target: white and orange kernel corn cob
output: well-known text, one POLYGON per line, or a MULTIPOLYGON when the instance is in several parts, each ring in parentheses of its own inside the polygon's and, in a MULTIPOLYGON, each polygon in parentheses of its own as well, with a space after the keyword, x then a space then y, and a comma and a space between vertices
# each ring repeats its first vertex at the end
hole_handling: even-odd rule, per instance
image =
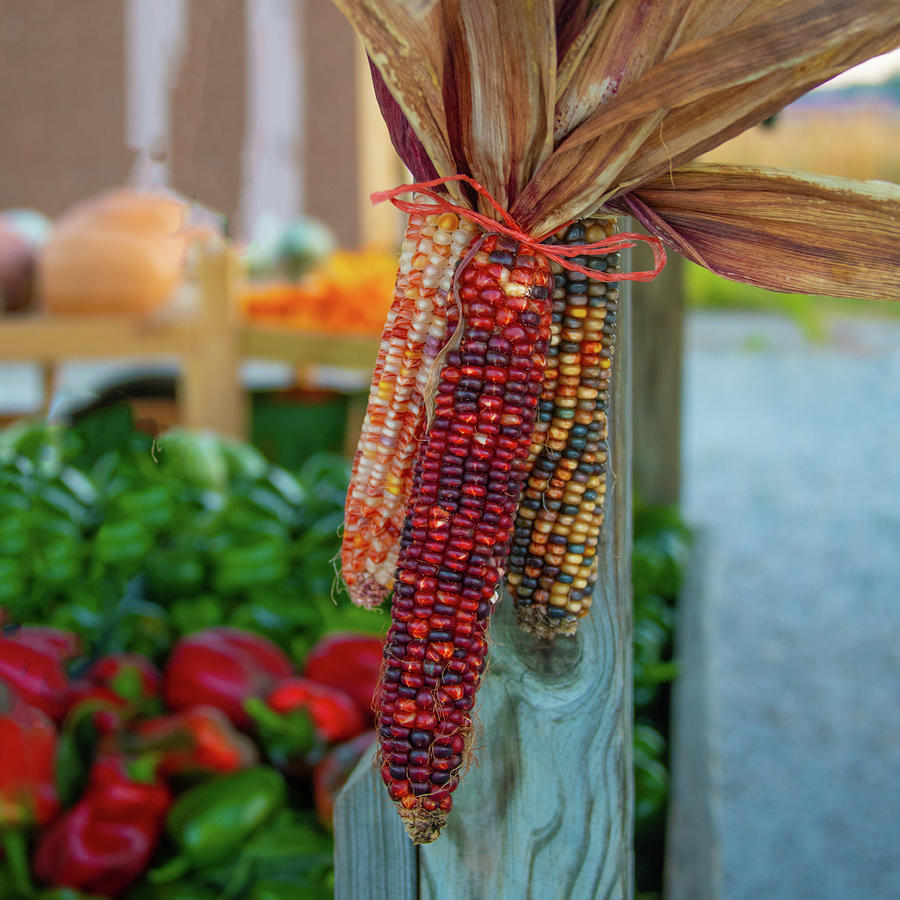
MULTIPOLYGON (((520 626, 544 639, 575 632, 579 619, 588 613, 597 576, 597 552, 607 489, 607 412, 619 293, 615 282, 601 282, 553 264, 553 279, 551 342, 529 460, 530 471, 518 508, 506 581, 516 606, 520 626)), ((589 220, 575 223, 560 231, 550 242, 576 244, 600 240, 614 233, 614 220, 589 220)), ((618 253, 573 260, 605 272, 617 270, 618 253)))
POLYGON ((368 406, 355 457, 346 503, 341 555, 342 577, 354 604, 371 608, 379 605, 391 590, 407 498, 411 489, 414 459, 426 424, 425 394, 435 361, 447 340, 447 306, 457 264, 474 238, 474 226, 452 213, 412 214, 409 218, 401 253, 393 302, 389 312, 369 394, 368 406))

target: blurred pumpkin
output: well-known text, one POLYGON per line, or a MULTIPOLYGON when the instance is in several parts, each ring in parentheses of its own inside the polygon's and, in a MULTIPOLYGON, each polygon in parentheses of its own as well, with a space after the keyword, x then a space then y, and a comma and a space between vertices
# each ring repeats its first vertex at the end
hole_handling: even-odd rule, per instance
POLYGON ((59 219, 40 257, 38 265, 38 297, 43 308, 54 314, 85 313, 145 313, 161 306, 171 295, 182 277, 187 246, 199 232, 185 227, 189 206, 172 195, 121 188, 105 193, 75 206, 59 219))

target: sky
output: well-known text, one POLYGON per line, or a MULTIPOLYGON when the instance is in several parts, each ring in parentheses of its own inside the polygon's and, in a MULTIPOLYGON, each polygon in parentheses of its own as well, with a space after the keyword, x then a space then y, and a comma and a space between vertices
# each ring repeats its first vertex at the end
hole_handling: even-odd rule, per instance
POLYGON ((890 52, 874 58, 845 72, 823 85, 820 90, 843 87, 852 84, 876 84, 884 82, 894 74, 900 72, 900 48, 890 52))

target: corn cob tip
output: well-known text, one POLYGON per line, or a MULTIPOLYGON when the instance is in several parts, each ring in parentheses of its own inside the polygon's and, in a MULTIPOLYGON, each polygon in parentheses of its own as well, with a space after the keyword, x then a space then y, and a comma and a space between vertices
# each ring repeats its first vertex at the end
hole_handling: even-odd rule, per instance
POLYGON ((348 587, 348 592, 353 603, 357 606, 372 610, 378 608, 384 601, 390 592, 390 587, 380 584, 373 576, 361 575, 353 585, 348 587))
POLYGON ((419 807, 411 809, 399 807, 399 813, 410 837, 414 844, 419 845, 433 842, 440 834, 447 820, 447 813, 440 810, 429 811, 419 807))
POLYGON ((559 636, 571 636, 577 633, 579 617, 572 615, 567 615, 563 618, 551 618, 543 606, 517 606, 516 610, 518 626, 527 633, 537 638, 545 640, 552 640, 559 636))

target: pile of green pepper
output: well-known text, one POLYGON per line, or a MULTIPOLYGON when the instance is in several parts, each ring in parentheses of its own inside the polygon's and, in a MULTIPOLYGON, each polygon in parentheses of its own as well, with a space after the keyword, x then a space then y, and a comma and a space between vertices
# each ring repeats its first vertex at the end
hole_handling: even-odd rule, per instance
POLYGON ((310 816, 289 808, 287 786, 283 777, 272 768, 256 767, 200 784, 180 796, 169 812, 165 826, 172 857, 147 873, 147 883, 129 896, 139 900, 184 896, 185 883, 189 883, 196 897, 215 897, 227 900, 239 898, 279 897, 316 898, 333 896, 331 843, 310 816))
POLYGON ((112 429, 101 433, 88 421, 72 428, 43 424, 18 425, 0 434, 0 606, 13 621, 48 623, 80 634, 90 641, 101 639, 104 652, 132 650, 159 660, 179 634, 218 625, 247 628, 274 638, 298 661, 323 632, 341 629, 377 632, 385 623, 346 604, 337 606, 331 600, 335 577, 332 561, 337 550, 349 466, 340 456, 316 455, 296 475, 269 463, 252 447, 206 434, 172 431, 157 442, 133 430, 112 429))

